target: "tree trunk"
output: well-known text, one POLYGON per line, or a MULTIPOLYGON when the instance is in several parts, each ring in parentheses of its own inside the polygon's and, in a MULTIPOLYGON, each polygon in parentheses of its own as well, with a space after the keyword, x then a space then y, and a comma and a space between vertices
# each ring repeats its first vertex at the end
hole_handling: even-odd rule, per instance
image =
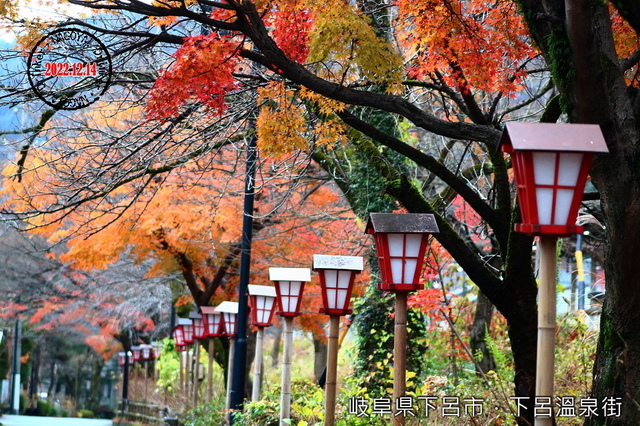
MULTIPOLYGON (((279 364, 279 358, 280 348, 283 332, 283 324, 275 327, 275 334, 272 347, 271 353, 272 363, 272 367, 277 367, 279 364)), ((281 321, 285 321, 282 318, 281 321)))
POLYGON ((476 370, 477 374, 486 373, 492 370, 496 370, 496 365, 492 354, 490 351, 486 342, 487 333, 490 328, 493 311, 493 305, 487 297, 480 290, 476 303, 476 307, 474 319, 470 331, 470 347, 473 354, 481 354, 482 358, 477 361, 476 370))
POLYGON ((327 350, 328 348, 327 344, 320 340, 315 338, 315 335, 313 340, 314 350, 314 374, 317 382, 323 374, 327 364, 327 350))

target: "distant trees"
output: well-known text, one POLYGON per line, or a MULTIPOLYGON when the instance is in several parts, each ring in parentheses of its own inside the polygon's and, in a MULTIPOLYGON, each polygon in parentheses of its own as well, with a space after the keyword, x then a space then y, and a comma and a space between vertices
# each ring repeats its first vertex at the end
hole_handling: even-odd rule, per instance
MULTIPOLYGON (((638 15, 631 0, 615 0, 611 6, 585 0, 546 3, 538 0, 483 2, 434 1, 389 3, 375 0, 354 4, 337 0, 322 3, 281 0, 265 4, 248 1, 201 2, 70 1, 75 4, 110 15, 96 15, 89 21, 69 20, 61 26, 79 26, 98 33, 114 56, 117 83, 105 98, 122 110, 144 105, 147 120, 118 137, 106 131, 69 146, 46 145, 46 163, 57 175, 39 174, 40 164, 33 163, 36 136, 52 141, 59 135, 78 137, 86 130, 87 115, 66 115, 64 119, 82 126, 52 126, 51 117, 61 112, 42 109, 38 126, 29 128, 15 163, 29 166, 12 170, 12 177, 56 183, 58 188, 40 192, 50 198, 47 203, 15 206, 10 210, 37 225, 77 212, 104 212, 101 202, 116 193, 119 204, 108 207, 110 212, 120 211, 147 191, 162 174, 187 164, 207 164, 219 145, 251 131, 246 120, 256 120, 261 152, 297 155, 304 150, 326 171, 361 217, 384 200, 409 211, 435 213, 441 232, 437 239, 507 319, 516 369, 515 396, 534 396, 536 287, 531 264, 532 238, 512 233, 512 223, 518 220, 509 174, 509 161, 496 149, 502 123, 513 119, 586 122, 600 123, 612 153, 596 160, 592 178, 601 192, 606 230, 608 295, 605 305, 594 395, 623 397, 623 414, 617 424, 632 424, 637 418, 633 384, 640 371, 635 365, 637 343, 635 282, 637 263, 626 258, 636 252, 633 221, 638 203, 637 154, 637 48, 638 15), (479 220, 470 225, 456 213, 473 210, 479 220)), ((7 102, 31 102, 29 89, 18 75, 16 83, 3 93, 7 102)), ((39 190, 16 187, 24 201, 39 190)), ((520 423, 533 420, 530 409, 520 423)))

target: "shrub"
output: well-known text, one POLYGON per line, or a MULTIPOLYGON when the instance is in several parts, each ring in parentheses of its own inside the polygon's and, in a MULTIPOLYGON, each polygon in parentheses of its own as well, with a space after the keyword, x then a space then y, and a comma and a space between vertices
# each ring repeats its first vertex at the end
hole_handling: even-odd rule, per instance
POLYGON ((103 419, 113 419, 115 416, 115 412, 111 409, 107 407, 101 406, 100 407, 96 407, 93 411, 95 415, 96 418, 103 419))
POLYGON ((86 409, 81 409, 83 410, 79 410, 77 414, 77 417, 84 418, 94 418, 94 412, 90 410, 86 409))

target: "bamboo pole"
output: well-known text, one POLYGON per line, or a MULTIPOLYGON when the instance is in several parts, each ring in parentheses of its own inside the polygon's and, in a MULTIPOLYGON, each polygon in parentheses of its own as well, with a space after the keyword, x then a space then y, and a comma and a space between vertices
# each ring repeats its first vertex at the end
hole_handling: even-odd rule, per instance
POLYGON ((184 358, 183 353, 184 352, 180 351, 178 352, 179 358, 179 364, 180 362, 179 369, 179 382, 180 394, 184 396, 184 358))
POLYGON ((262 360, 264 332, 264 327, 258 327, 256 337, 256 346, 254 362, 254 372, 252 388, 252 401, 258 401, 260 398, 260 393, 262 377, 262 360))
POLYGON ((190 396, 192 390, 191 386, 192 382, 191 378, 192 370, 192 356, 191 351, 188 347, 186 353, 185 359, 186 357, 185 372, 185 401, 187 406, 190 406, 191 400, 190 396))
POLYGON ((194 362, 192 382, 192 389, 193 395, 192 393, 193 408, 197 407, 198 401, 199 376, 199 348, 200 344, 198 339, 194 339, 194 362))
POLYGON ((208 354, 208 376, 207 397, 207 401, 210 402, 213 396, 213 382, 212 377, 213 375, 212 370, 213 372, 214 348, 214 342, 213 338, 209 337, 208 354))
POLYGON ((282 379, 282 386, 280 404, 281 409, 280 414, 280 426, 288 426, 288 424, 283 421, 290 418, 291 400, 291 376, 293 348, 293 317, 284 317, 283 354, 282 379))
POLYGON ((227 412, 229 412, 231 405, 232 374, 235 353, 235 338, 230 338, 229 353, 228 363, 227 378, 227 386, 226 403, 225 408, 227 412))
MULTIPOLYGON (((556 321, 556 248, 557 238, 553 236, 542 236, 540 238, 540 277, 538 295, 538 329, 536 377, 536 397, 550 397, 553 407, 554 375, 554 356, 556 321)), ((537 415, 535 419, 535 426, 548 426, 553 425, 553 416, 545 416, 537 415)))
MULTIPOLYGON (((393 404, 395 404, 399 397, 405 396, 406 390, 406 354, 407 332, 406 328, 407 318, 407 302, 408 292, 396 292, 395 309, 394 334, 394 371, 393 394, 393 404)), ((405 417, 403 412, 395 413, 394 411, 393 420, 394 426, 405 426, 405 417)))
POLYGON ((145 367, 144 372, 144 397, 143 399, 146 403, 147 399, 148 389, 149 374, 149 360, 145 360, 144 363, 145 367))
POLYGON ((338 341, 339 323, 340 317, 331 315, 330 318, 330 325, 328 341, 327 379, 325 386, 325 426, 334 426, 335 422, 335 408, 336 398, 337 376, 338 341))

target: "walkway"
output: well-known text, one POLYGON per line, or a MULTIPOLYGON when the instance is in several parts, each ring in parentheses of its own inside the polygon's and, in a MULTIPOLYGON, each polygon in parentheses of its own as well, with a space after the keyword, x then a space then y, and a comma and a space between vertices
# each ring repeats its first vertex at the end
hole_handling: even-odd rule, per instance
POLYGON ((22 416, 16 415, 2 415, 0 418, 0 424, 3 426, 112 426, 112 420, 94 419, 73 418, 55 417, 22 416))

